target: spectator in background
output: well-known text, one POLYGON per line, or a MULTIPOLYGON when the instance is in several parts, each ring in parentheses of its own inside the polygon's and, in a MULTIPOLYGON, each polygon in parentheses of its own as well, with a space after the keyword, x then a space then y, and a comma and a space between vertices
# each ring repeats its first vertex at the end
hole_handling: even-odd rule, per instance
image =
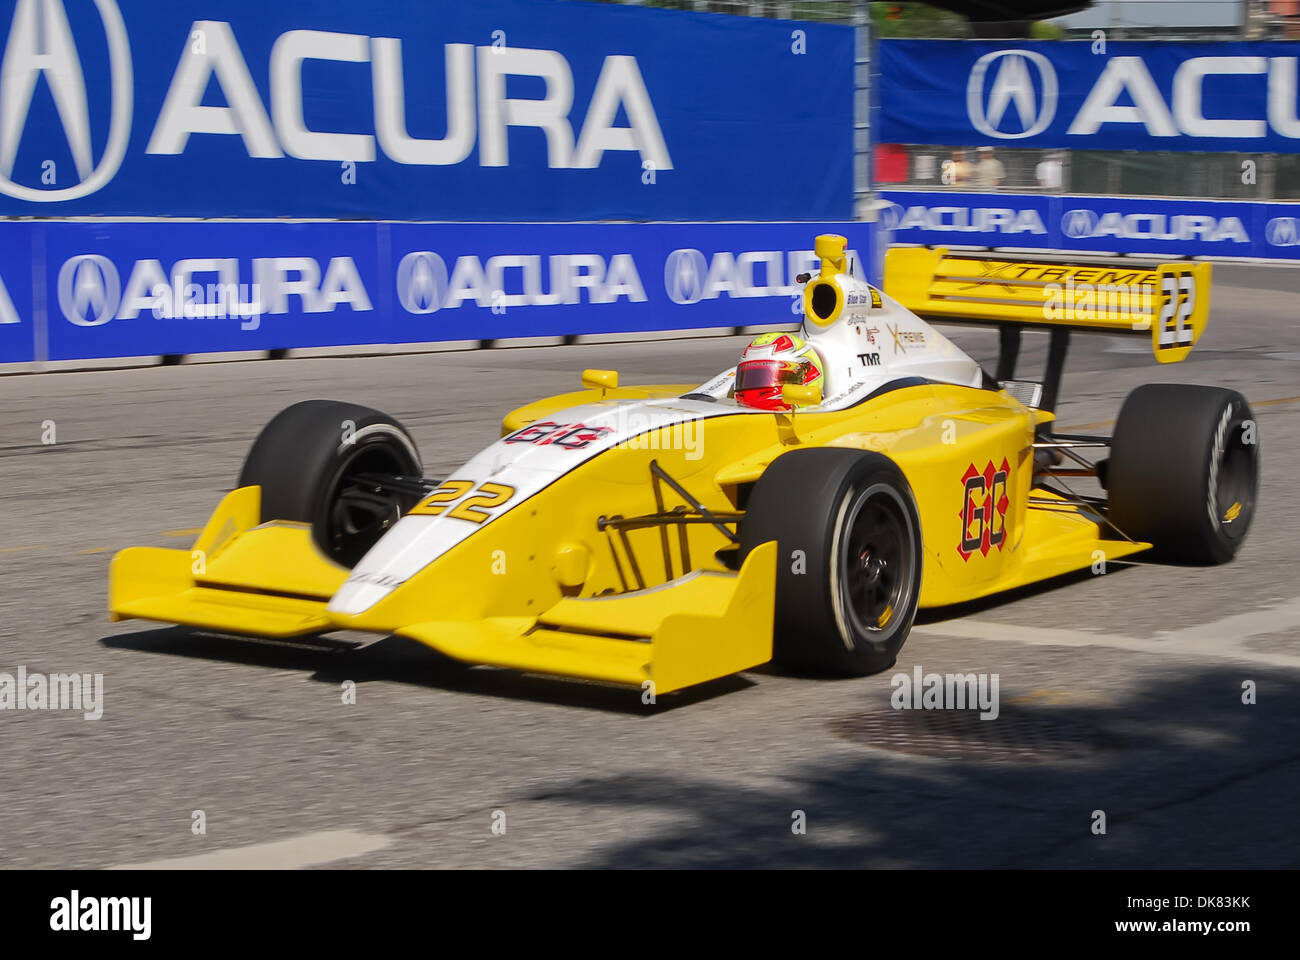
POLYGON ((960 186, 967 184, 971 177, 972 170, 970 164, 966 161, 964 151, 960 149, 954 149, 951 155, 951 160, 944 162, 941 179, 945 185, 960 186))
POLYGON ((1045 155, 1044 159, 1037 164, 1035 171, 1035 175, 1040 188, 1049 191, 1061 191, 1063 184, 1063 165, 1062 154, 1056 150, 1045 155))
POLYGON ((978 157, 974 172, 974 184, 981 189, 996 189, 1002 182, 1005 177, 1005 170, 1003 164, 994 156, 993 148, 986 146, 978 147, 977 153, 978 157))
POLYGON ((875 179, 878 184, 897 184, 906 183, 908 179, 908 165, 909 159, 906 146, 897 144, 881 144, 875 146, 875 179))

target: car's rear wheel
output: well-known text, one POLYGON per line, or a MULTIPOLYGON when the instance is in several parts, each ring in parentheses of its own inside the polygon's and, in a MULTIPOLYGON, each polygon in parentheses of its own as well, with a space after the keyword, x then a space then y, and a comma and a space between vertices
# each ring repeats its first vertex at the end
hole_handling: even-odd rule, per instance
POLYGON ((891 667, 910 630, 919 603, 922 545, 919 515, 909 486, 898 466, 879 453, 827 448, 789 452, 773 462, 751 491, 740 530, 742 558, 760 544, 774 539, 778 544, 774 634, 774 660, 785 667, 821 673, 864 675, 891 667))
POLYGON ((400 422, 378 411, 360 405, 330 400, 301 401, 283 410, 264 427, 249 452, 239 478, 239 486, 260 485, 262 520, 280 519, 309 523, 317 546, 333 560, 351 568, 399 517, 413 506, 416 498, 374 481, 392 477, 420 478, 423 468, 414 442, 400 422))
POLYGON ((1259 465, 1258 428, 1246 399, 1234 390, 1196 385, 1151 384, 1138 387, 1127 397, 1119 415, 1106 468, 1109 519, 1124 535, 1151 543, 1160 558, 1184 563, 1215 564, 1230 561, 1244 541, 1255 511, 1259 465))

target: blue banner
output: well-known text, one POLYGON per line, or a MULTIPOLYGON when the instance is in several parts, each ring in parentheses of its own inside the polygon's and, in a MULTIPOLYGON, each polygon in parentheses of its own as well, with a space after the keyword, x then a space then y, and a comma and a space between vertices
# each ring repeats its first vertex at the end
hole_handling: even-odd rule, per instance
POLYGON ((48 328, 44 316, 37 317, 33 305, 33 255, 30 225, 13 225, 0 232, 0 362, 27 362, 33 360, 44 345, 36 342, 48 328))
POLYGON ((792 223, 539 224, 80 222, 30 221, 5 224, 0 233, 0 361, 60 360, 325 346, 430 342, 774 324, 800 320, 799 273, 816 269, 811 243, 818 232, 846 234, 858 275, 873 275, 872 225, 852 222, 792 223))
POLYGON ((1107 41, 1001 42, 925 40, 882 40, 879 142, 968 146, 988 144, 1022 148, 1300 153, 1297 81, 1300 42, 1226 42, 1208 43, 1107 41))
POLYGON ((432 220, 819 220, 852 216, 853 28, 558 0, 129 0, 17 0, 1 6, 0 216, 130 216, 432 220))
POLYGON ((1300 259, 1300 204, 1257 202, 993 193, 930 192, 898 190, 880 194, 887 205, 880 211, 881 242, 1060 250, 1094 253, 1146 254, 1175 257, 1300 259))

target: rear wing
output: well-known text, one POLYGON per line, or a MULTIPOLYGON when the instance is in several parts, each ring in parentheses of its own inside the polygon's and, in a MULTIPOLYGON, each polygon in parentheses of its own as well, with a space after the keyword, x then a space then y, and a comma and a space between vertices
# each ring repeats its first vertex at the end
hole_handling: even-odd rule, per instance
POLYGON ((1162 363, 1181 361, 1188 355, 1208 324, 1212 265, 1208 263, 1157 263, 1120 259, 1084 259, 1072 263, 1042 259, 1009 259, 1005 256, 950 252, 944 247, 894 247, 886 253, 883 290, 926 321, 1100 332, 1150 337, 1155 358, 1162 363))

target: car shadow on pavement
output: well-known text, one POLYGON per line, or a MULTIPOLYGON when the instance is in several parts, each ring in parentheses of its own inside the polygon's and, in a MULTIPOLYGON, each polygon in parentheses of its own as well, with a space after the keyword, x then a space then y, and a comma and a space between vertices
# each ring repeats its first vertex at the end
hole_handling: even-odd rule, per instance
MULTIPOLYGON (((1048 593, 1094 579, 1097 575, 1092 573, 1090 568, 1069 573, 978 599, 940 607, 933 607, 917 611, 916 624, 929 624, 971 615, 991 609, 1008 605, 1020 600, 1048 593)), ((1107 560, 1105 576, 1110 577, 1149 565, 1140 559, 1107 560)))
POLYGON ((173 626, 103 637, 100 641, 106 647, 218 661, 268 669, 308 671, 314 681, 336 685, 348 680, 361 684, 368 682, 391 682, 448 691, 643 716, 648 719, 697 703, 756 686, 740 673, 658 697, 654 705, 644 703, 641 689, 467 664, 446 657, 415 641, 393 635, 366 644, 327 636, 285 640, 219 634, 173 626))
POLYGON ((533 799, 585 811, 604 809, 609 819, 672 825, 644 836, 628 830, 580 867, 830 868, 1294 868, 1300 865, 1300 834, 1294 830, 1294 801, 1300 786, 1300 674, 1235 663, 1210 666, 1183 664, 1125 690, 1120 703, 1004 703, 999 718, 981 723, 972 710, 966 723, 952 723, 954 711, 889 711, 873 692, 871 710, 839 717, 809 719, 808 754, 823 759, 789 767, 783 783, 679 777, 650 772, 593 777, 548 786, 533 799), (859 751, 859 756, 827 761, 834 739, 859 751), (895 735, 880 737, 880 715, 895 713, 895 735), (1258 703, 1243 704, 1243 682, 1256 682, 1258 703), (945 713, 938 738, 926 734, 937 713, 945 713), (800 810, 807 832, 792 830, 800 810), (1105 834, 1094 832, 1103 813, 1105 834))

